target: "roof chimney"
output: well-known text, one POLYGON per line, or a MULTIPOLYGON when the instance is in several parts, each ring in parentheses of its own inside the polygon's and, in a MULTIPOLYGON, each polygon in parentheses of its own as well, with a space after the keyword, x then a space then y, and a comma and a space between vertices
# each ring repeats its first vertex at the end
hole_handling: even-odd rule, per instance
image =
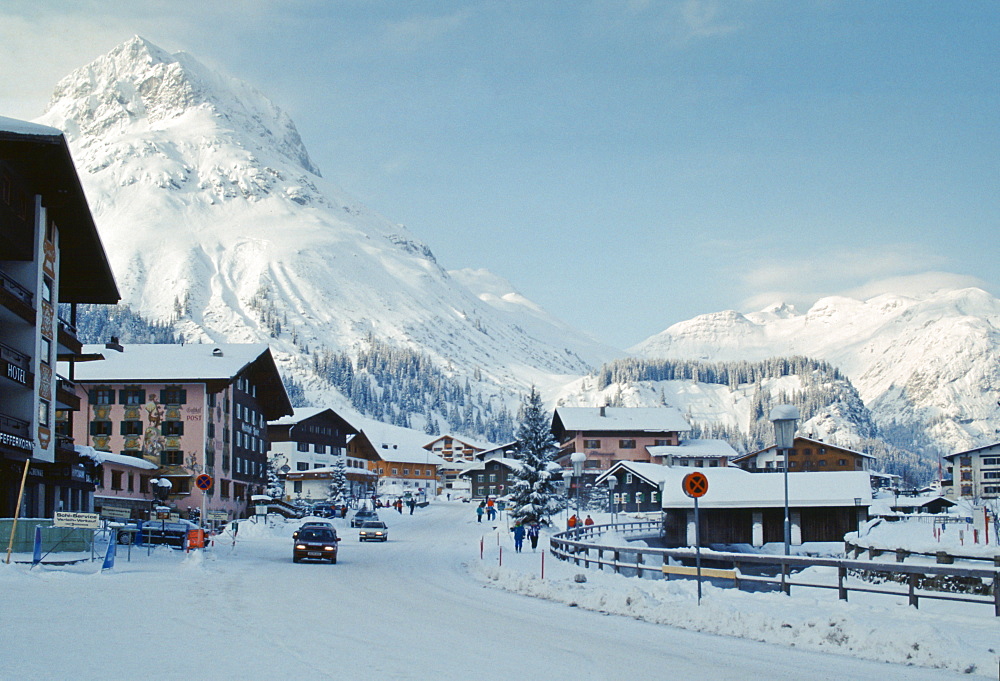
POLYGON ((604 405, 599 407, 599 413, 601 417, 606 417, 606 405, 604 405))
POLYGON ((124 352, 124 348, 119 342, 119 337, 115 336, 112 336, 109 342, 105 343, 105 348, 114 350, 120 352, 124 352))
POLYGON ((212 354, 215 357, 222 357, 223 355, 223 351, 218 347, 217 347, 213 349, 212 354))

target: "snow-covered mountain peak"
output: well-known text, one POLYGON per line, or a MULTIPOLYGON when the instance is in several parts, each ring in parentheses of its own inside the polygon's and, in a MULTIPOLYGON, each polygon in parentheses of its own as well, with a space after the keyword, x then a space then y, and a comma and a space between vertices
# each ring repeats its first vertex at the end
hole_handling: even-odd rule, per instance
POLYGON ((1000 300, 978 287, 944 289, 935 287, 908 291, 906 295, 883 293, 864 300, 843 296, 832 296, 819 300, 804 314, 775 315, 773 307, 744 315, 732 311, 701 316, 674 325, 634 347, 631 351, 649 358, 732 360, 757 360, 777 356, 803 355, 828 361, 846 372, 869 407, 882 423, 909 423, 926 430, 931 437, 947 447, 977 446, 996 440, 996 422, 1000 415, 995 396, 1000 380, 1000 300))
MULTIPOLYGON (((582 373, 620 352, 590 341, 549 315, 493 278, 492 289, 506 291, 495 300, 465 288, 470 278, 452 277, 438 264, 430 248, 402 226, 357 203, 318 174, 291 120, 263 95, 246 84, 212 71, 187 54, 170 54, 137 36, 61 80, 43 122, 66 132, 125 303, 149 320, 171 325, 186 342, 269 342, 281 367, 318 404, 337 399, 325 369, 316 368, 338 352, 353 352, 377 343, 418 351, 451 375, 476 377, 485 392, 502 389, 507 399, 519 388, 582 373)), ((479 283, 491 277, 480 272, 479 283)))
POLYGON ((170 150, 158 147, 156 132, 178 127, 187 131, 205 153, 231 143, 244 148, 250 154, 279 155, 308 173, 319 176, 319 171, 312 162, 292 121, 279 108, 252 86, 209 69, 186 53, 170 54, 141 37, 135 36, 89 64, 74 71, 57 84, 45 117, 82 148, 105 144, 109 136, 141 139, 145 144, 136 144, 136 148, 168 155, 170 150))

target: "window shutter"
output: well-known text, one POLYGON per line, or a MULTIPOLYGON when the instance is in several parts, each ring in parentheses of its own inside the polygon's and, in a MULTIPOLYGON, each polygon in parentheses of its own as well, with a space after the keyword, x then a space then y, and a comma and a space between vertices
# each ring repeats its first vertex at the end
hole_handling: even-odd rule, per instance
POLYGON ((127 392, 124 388, 118 391, 118 396, 119 404, 123 404, 123 405, 127 404, 127 392))
POLYGON ((166 404, 167 402, 167 390, 165 389, 161 389, 160 392, 160 404, 166 404))
POLYGON ((177 392, 179 392, 179 403, 182 404, 186 404, 187 400, 186 399, 186 389, 181 389, 177 392))

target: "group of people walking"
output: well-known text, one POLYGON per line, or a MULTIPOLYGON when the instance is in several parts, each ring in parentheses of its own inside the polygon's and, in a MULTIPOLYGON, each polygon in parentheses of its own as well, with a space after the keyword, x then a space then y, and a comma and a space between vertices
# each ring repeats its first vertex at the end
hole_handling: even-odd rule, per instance
POLYGON ((518 520, 511 529, 514 538, 515 552, 521 553, 525 536, 527 536, 530 542, 532 550, 536 551, 540 532, 540 524, 536 521, 532 521, 528 523, 518 520))

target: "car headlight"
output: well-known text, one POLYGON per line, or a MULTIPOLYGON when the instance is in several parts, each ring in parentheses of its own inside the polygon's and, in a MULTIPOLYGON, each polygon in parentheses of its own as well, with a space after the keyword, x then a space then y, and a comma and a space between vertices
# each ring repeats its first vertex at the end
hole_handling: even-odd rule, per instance
POLYGON ((333 551, 335 547, 331 546, 324 546, 323 549, 325 551, 333 551))
POLYGON ((295 547, 295 549, 300 550, 305 550, 307 547, 303 544, 297 544, 295 547))

